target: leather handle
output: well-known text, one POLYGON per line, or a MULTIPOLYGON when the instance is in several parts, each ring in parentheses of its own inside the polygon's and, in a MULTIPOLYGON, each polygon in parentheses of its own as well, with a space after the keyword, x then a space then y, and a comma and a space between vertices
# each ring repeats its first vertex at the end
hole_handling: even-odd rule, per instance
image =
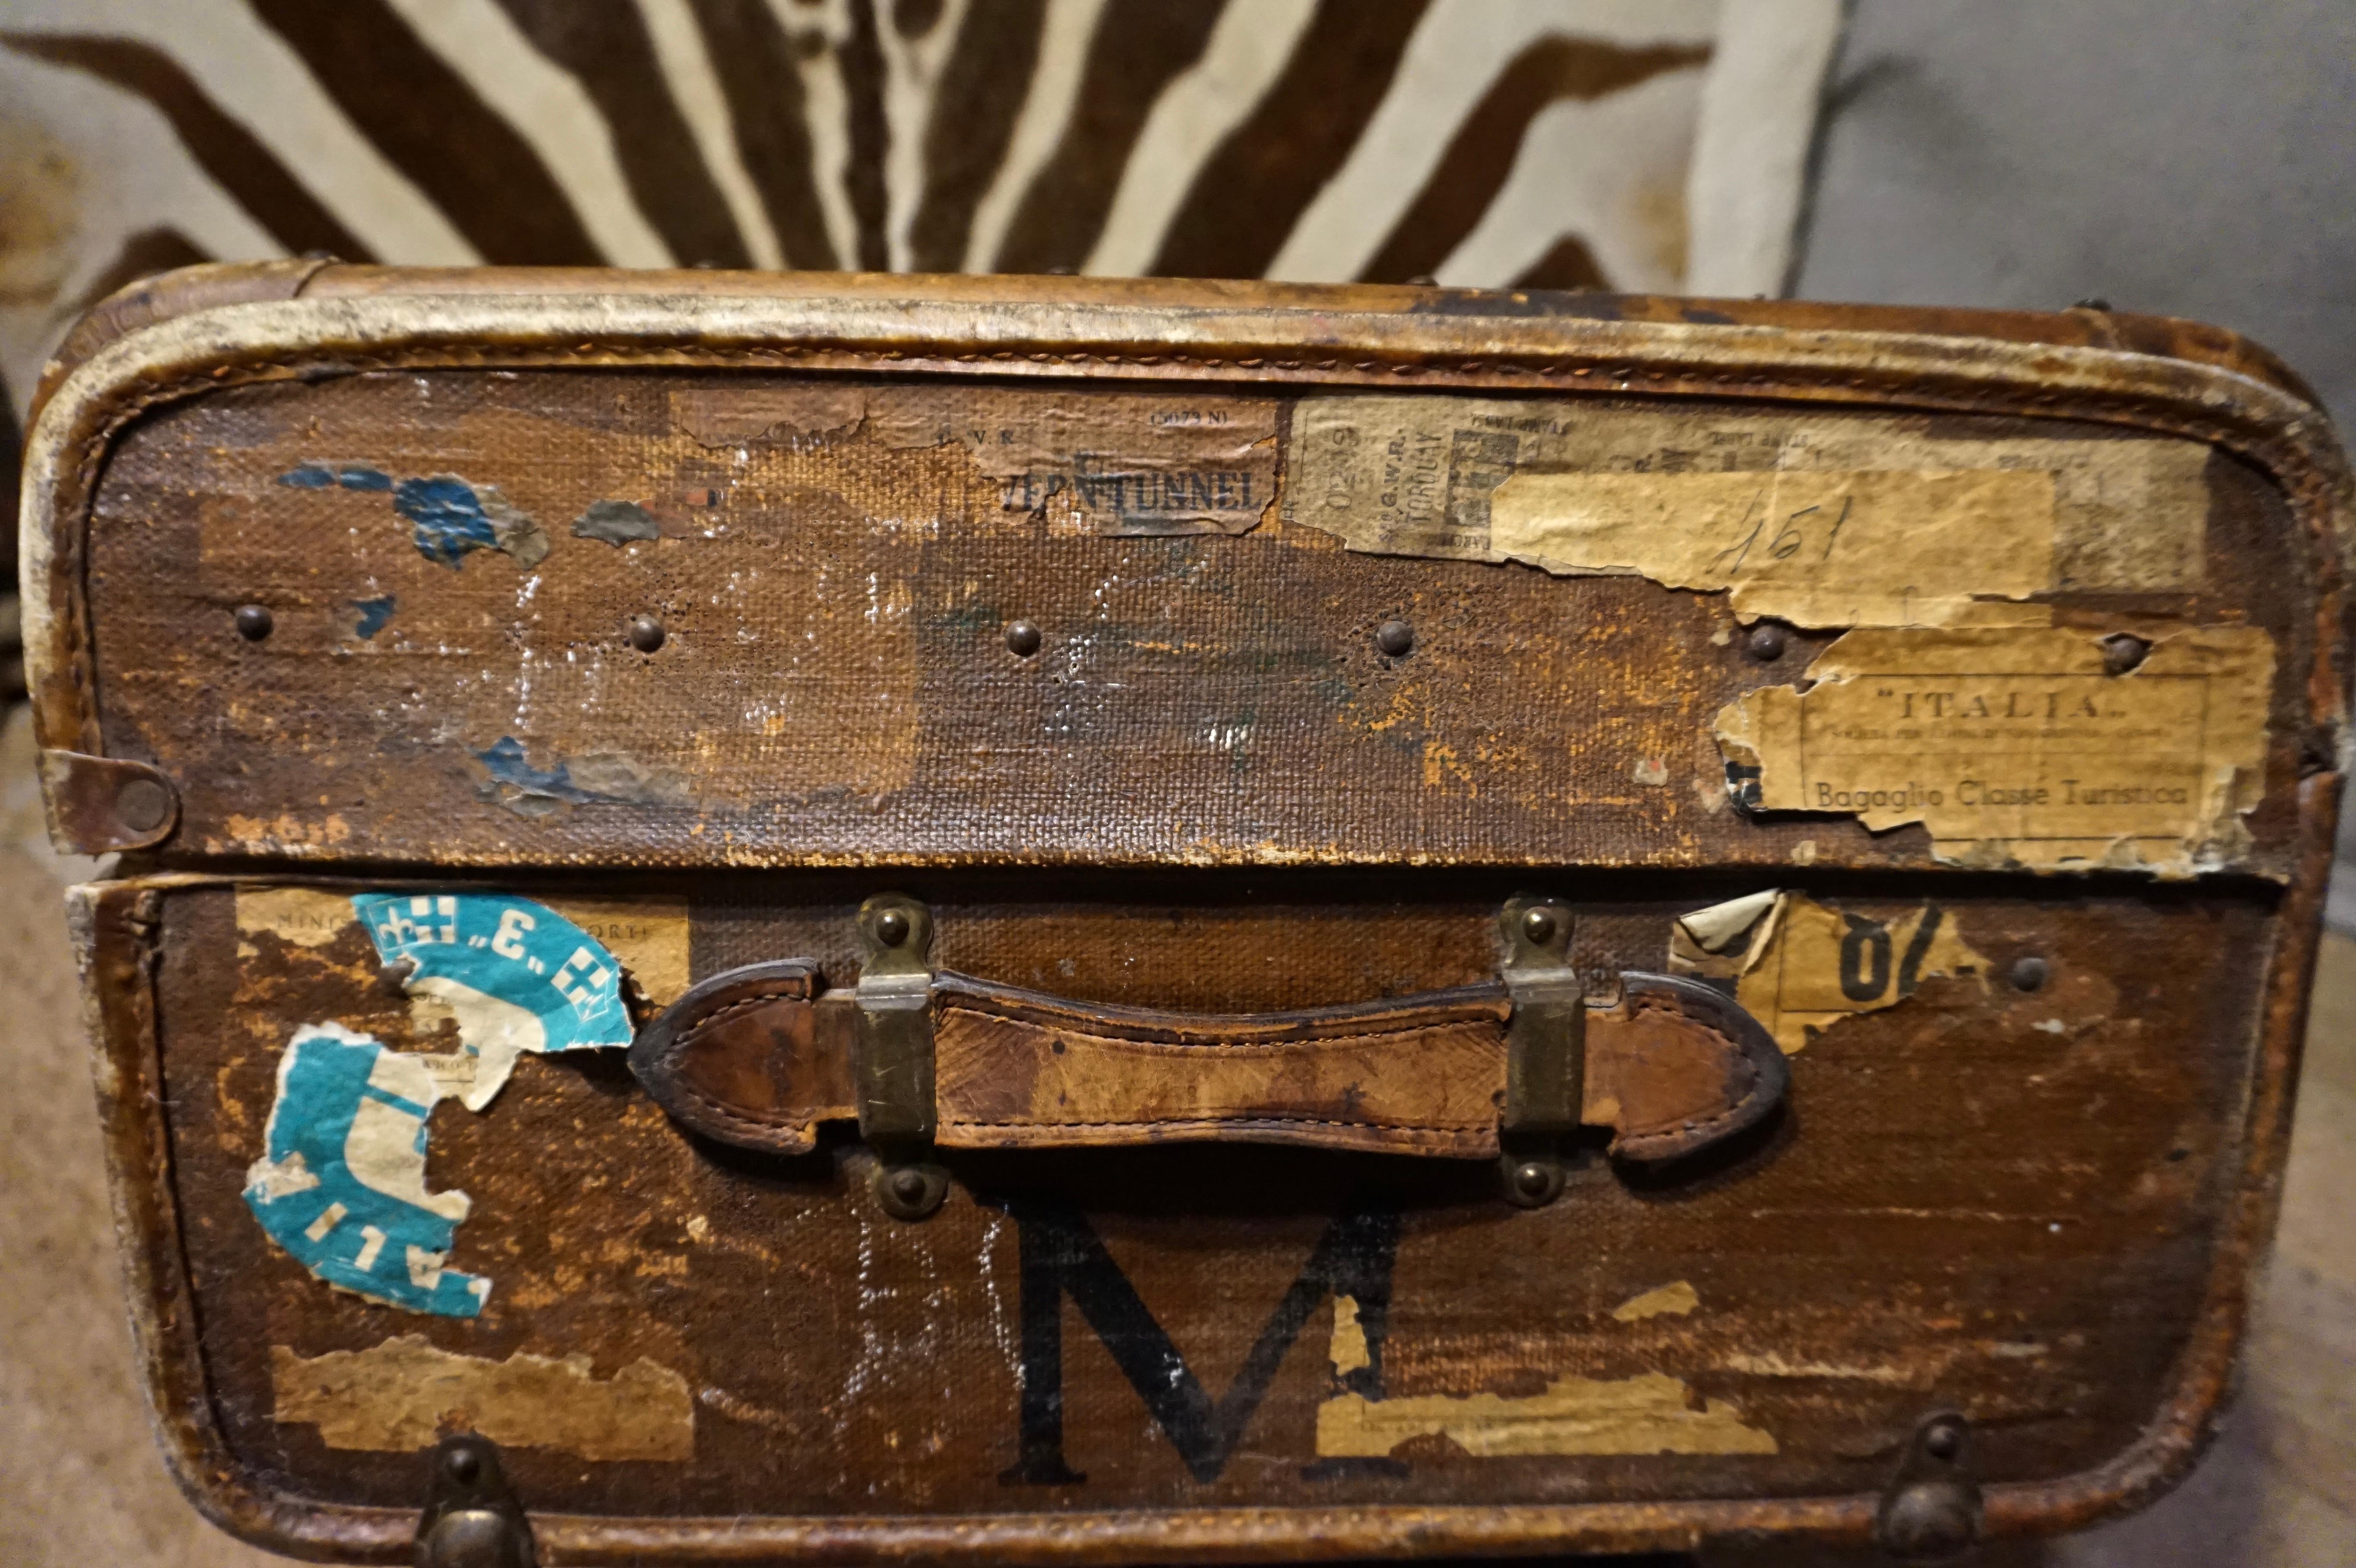
MULTIPOLYGON (((926 1006, 932 1026, 934 1142, 944 1148, 1068 1147, 1225 1139, 1475 1158, 1499 1153, 1515 997, 1504 981, 1358 1005, 1255 1015, 1201 1015, 1086 1003, 944 972, 932 975, 926 1006)), ((676 1120, 721 1142, 787 1154, 811 1150, 820 1124, 859 1119, 857 992, 824 993, 815 964, 792 959, 737 969, 700 983, 641 1031, 630 1052, 631 1068, 676 1120)), ((1782 1097, 1788 1078, 1781 1051, 1731 998, 1695 980, 1632 971, 1611 1005, 1586 1002, 1580 1122, 1613 1130, 1613 1154, 1650 1161, 1688 1155, 1760 1121, 1782 1097)))

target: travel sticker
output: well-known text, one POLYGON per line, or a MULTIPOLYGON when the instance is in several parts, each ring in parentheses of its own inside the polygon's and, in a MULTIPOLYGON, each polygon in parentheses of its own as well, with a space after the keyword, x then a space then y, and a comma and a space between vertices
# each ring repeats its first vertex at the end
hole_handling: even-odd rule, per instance
POLYGON ((1952 912, 1935 901, 1875 913, 1823 904, 1797 892, 1768 891, 1719 903, 1682 916, 1671 929, 1667 971, 1701 979, 1731 995, 1774 1039, 1786 1055, 1798 1052, 1825 1029, 1851 1016, 1887 1008, 1913 997, 1922 982, 1942 976, 1968 979, 1986 990, 1987 961, 1963 940, 1952 912))
POLYGON ((582 1049, 624 1049, 634 1032, 619 987, 620 965, 602 943, 548 906, 504 894, 356 894, 352 905, 385 965, 407 965, 404 987, 412 997, 426 997, 455 1017, 463 1051, 474 1059, 470 1079, 457 1096, 471 1110, 480 1111, 506 1083, 518 1055, 582 1049))
POLYGON ((2250 845, 2242 816, 2261 799, 2274 652, 2269 635, 2255 627, 2155 628, 2148 636, 2058 629, 1854 630, 1826 648, 1807 671, 1809 688, 1763 687, 1720 711, 1714 727, 1736 801, 1751 811, 1847 814, 1875 831, 1918 821, 1929 830, 1935 857, 1950 863, 1993 869, 2136 869, 2179 877, 2234 865, 2250 845))
MULTIPOLYGON (((401 1051, 331 1020, 298 1029, 280 1059, 262 1157, 250 1168, 243 1198, 272 1240, 319 1279, 385 1304, 444 1317, 478 1315, 492 1282, 446 1266, 457 1229, 473 1206, 465 1192, 427 1190, 427 1125, 435 1105, 451 1098, 479 1113, 498 1094, 520 1054, 626 1047, 633 1034, 614 953, 577 924, 544 905, 508 895, 475 893, 367 893, 348 901, 384 964, 398 966, 420 1024, 455 1020, 459 1049, 449 1052, 401 1051)), ((294 942, 334 940, 326 899, 304 889, 257 898, 251 913, 253 928, 292 933, 294 942)))
POLYGON ((330 1022, 300 1028, 279 1062, 276 1095, 266 1130, 266 1154, 250 1168, 243 1197, 274 1243, 321 1280, 389 1305, 441 1316, 472 1317, 480 1313, 492 1282, 444 1267, 458 1225, 469 1213, 472 1200, 462 1191, 430 1193, 425 1187, 426 1122, 447 1089, 425 1057, 391 1051, 379 1041, 330 1022))

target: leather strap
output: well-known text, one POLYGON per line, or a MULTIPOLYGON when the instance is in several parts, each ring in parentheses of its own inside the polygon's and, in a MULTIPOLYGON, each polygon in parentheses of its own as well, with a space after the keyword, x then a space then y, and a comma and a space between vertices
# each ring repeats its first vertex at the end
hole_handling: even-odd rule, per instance
MULTIPOLYGON (((1066 1147, 1226 1139, 1464 1157, 1497 1155, 1513 1000, 1499 982, 1359 1005, 1256 1015, 1189 1014, 1085 1003, 942 972, 931 983, 938 1147, 972 1148, 1066 1147)), ((787 1154, 813 1149, 821 1123, 855 1120, 852 994, 822 994, 815 965, 794 959, 735 969, 698 985, 641 1031, 629 1055, 633 1070, 671 1115, 689 1128, 723 1143, 787 1154)), ((1582 1122, 1613 1130, 1613 1155, 1653 1161, 1690 1154, 1760 1121, 1783 1096, 1787 1076, 1782 1053, 1758 1023, 1721 992, 1685 978, 1630 972, 1615 1004, 1588 1007, 1582 1122)))

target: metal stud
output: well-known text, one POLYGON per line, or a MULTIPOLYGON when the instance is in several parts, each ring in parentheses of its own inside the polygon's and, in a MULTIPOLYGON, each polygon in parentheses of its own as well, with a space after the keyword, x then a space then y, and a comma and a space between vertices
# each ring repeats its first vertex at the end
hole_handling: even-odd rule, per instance
POLYGON ((1523 917, 1523 928, 1526 939, 1535 945, 1544 946, 1554 937, 1558 928, 1558 921, 1552 911, 1543 907, 1535 907, 1526 911, 1523 917))
POLYGON ((1509 1203, 1524 1208, 1540 1208, 1553 1202, 1564 1189, 1568 1174, 1560 1161, 1552 1158, 1517 1157, 1508 1154, 1503 1161, 1503 1194, 1509 1203))
POLYGON ((664 645, 668 634, 661 621, 653 615, 642 614, 632 619, 627 629, 627 638, 632 647, 644 654, 652 654, 664 645))
POLYGON ((1036 624, 1027 619, 1017 619, 1007 624, 1004 632, 1005 644, 1010 652, 1019 657, 1027 658, 1037 653, 1043 644, 1043 634, 1036 624))
POLYGON ((1749 636, 1748 650, 1752 658, 1762 663, 1772 663, 1781 658, 1786 650, 1786 635, 1783 627, 1770 623, 1762 623, 1754 628, 1749 636))
POLYGON ((897 947, 906 940, 911 929, 911 923, 907 915, 897 909, 889 909, 878 915, 875 921, 875 933, 878 940, 886 946, 897 947))
POLYGON ((2143 638, 2123 633, 2114 635, 2102 640, 2106 675, 2115 677, 2129 673, 2140 667, 2150 651, 2151 644, 2143 638))
POLYGON ((1394 658, 1403 656, 1412 650, 1415 643, 1414 630, 1408 622, 1398 619, 1388 619, 1380 624, 1375 634, 1375 644, 1379 653, 1394 658))
POLYGON ((134 777, 122 784, 115 795, 115 815, 122 826, 135 834, 148 833, 163 826, 169 816, 172 805, 170 792, 161 784, 150 778, 134 777))
POLYGON ((873 1189, 878 1203, 893 1217, 905 1221, 918 1221, 930 1216, 941 1207, 948 1194, 948 1178, 944 1168, 927 1162, 878 1163, 873 1189))
POLYGON ((274 628, 274 617, 269 607, 257 603, 248 603, 238 608, 234 613, 233 623, 238 635, 249 642, 258 642, 268 637, 274 628))
POLYGON ((2032 993, 2041 989, 2050 979, 2050 965, 2044 957, 2031 955, 2019 957, 2010 967, 2009 981, 2019 991, 2032 993))

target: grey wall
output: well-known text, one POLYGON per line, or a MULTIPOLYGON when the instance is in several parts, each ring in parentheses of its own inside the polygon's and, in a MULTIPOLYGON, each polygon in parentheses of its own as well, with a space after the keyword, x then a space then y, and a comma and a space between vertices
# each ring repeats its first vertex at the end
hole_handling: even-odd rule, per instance
POLYGON ((2336 0, 1859 0, 1833 78, 1815 195, 1794 291, 1805 298, 2048 308, 2101 296, 2121 309, 2198 317, 2244 332, 2276 351, 2319 388, 2344 432, 2356 427, 2356 3, 2336 0))

